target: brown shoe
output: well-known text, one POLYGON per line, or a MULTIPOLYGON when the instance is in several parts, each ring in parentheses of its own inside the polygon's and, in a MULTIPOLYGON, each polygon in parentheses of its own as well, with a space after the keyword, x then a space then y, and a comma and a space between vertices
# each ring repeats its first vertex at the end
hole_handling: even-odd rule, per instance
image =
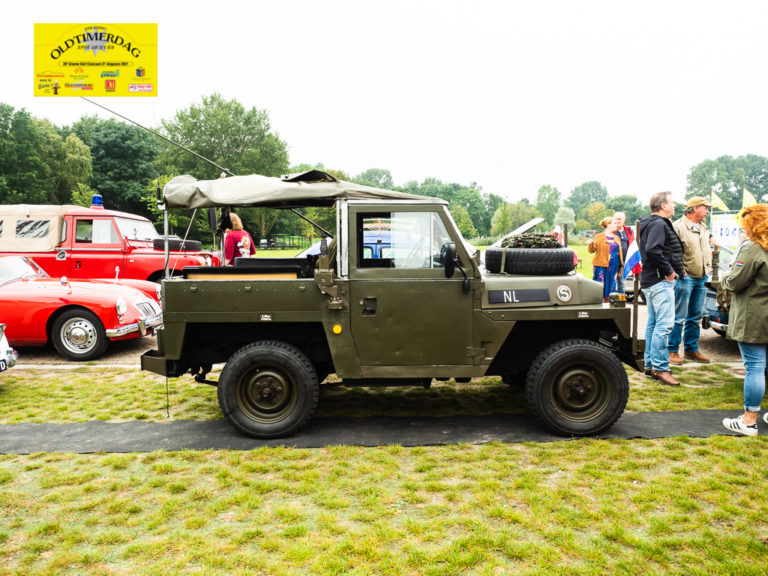
POLYGON ((670 352, 669 355, 669 362, 673 364, 679 365, 683 365, 683 360, 682 360, 677 352, 670 352))
POLYGON ((710 359, 701 354, 699 351, 687 351, 683 353, 686 359, 701 363, 710 363, 710 359))
POLYGON ((653 377, 658 380, 663 384, 674 386, 679 386, 680 382, 675 379, 669 371, 659 372, 661 371, 653 371, 653 377))
POLYGON ((657 380, 657 378, 655 374, 655 371, 650 369, 645 369, 644 372, 645 375, 653 379, 653 380, 657 380))

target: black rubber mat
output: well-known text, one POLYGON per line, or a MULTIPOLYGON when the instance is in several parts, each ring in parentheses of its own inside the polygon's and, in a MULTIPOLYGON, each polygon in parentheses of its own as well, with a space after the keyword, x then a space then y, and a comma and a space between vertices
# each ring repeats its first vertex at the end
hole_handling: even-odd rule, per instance
MULTIPOLYGON (((40 452, 136 452, 218 449, 246 450, 264 446, 284 446, 310 448, 339 445, 378 446, 392 445, 413 446, 443 445, 464 443, 477 444, 492 442, 551 442, 565 439, 549 432, 530 414, 515 415, 461 416, 438 418, 314 418, 303 430, 291 437, 274 440, 257 440, 239 433, 225 420, 199 421, 141 422, 136 421, 116 423, 96 421, 68 424, 39 424, 29 423, 0 426, 0 454, 26 454, 40 452)), ((721 425, 722 418, 739 415, 739 410, 694 410, 656 413, 626 413, 602 438, 657 438, 679 436, 704 437, 720 434, 730 434, 721 425)))

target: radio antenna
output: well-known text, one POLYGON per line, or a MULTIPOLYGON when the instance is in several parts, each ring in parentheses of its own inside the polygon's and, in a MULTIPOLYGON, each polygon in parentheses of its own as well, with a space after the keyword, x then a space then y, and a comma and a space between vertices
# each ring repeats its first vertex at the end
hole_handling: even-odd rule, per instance
MULTIPOLYGON (((221 170, 230 176, 236 175, 228 169, 217 164, 211 160, 176 142, 151 129, 144 126, 135 121, 120 114, 96 102, 85 97, 81 96, 80 98, 101 108, 143 129, 173 145, 174 145, 221 170)), ((328 236, 333 238, 333 234, 294 208, 289 208, 289 210, 328 236)))
POLYGON ((99 107, 131 123, 172 144, 186 151, 187 152, 225 172, 231 176, 235 176, 236 175, 226 168, 220 166, 211 160, 176 142, 151 129, 144 126, 135 121, 120 114, 90 99, 81 96, 82 99, 99 107))

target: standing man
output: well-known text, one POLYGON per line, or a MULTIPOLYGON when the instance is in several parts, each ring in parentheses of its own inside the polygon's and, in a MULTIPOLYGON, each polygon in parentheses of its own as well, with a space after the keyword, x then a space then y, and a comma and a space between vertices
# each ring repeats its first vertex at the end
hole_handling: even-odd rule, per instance
MULTIPOLYGON (((629 245, 633 243, 634 237, 631 228, 625 226, 626 216, 624 212, 615 212, 613 216, 616 226, 616 235, 620 241, 621 253, 625 259, 628 253, 629 245)), ((618 272, 616 284, 616 292, 621 293, 625 293, 625 280, 622 267, 618 272)))
POLYGON ((699 196, 690 198, 687 202, 684 215, 676 221, 673 226, 683 245, 683 258, 685 275, 677 279, 675 285, 675 323, 668 340, 669 362, 678 365, 684 363, 679 354, 679 348, 682 338, 685 359, 703 363, 711 362, 697 349, 700 333, 700 324, 706 292, 705 281, 712 270, 712 258, 710 244, 710 232, 704 222, 711 205, 707 199, 699 196))
POLYGON ((684 275, 683 258, 683 247, 670 219, 674 213, 675 206, 671 192, 659 192, 652 196, 649 203, 651 215, 640 220, 637 231, 638 245, 643 263, 640 285, 646 298, 648 317, 646 332, 645 363, 645 373, 667 385, 677 386, 681 384, 672 375, 669 368, 668 336, 674 324, 675 314, 675 304, 674 295, 675 279, 684 275))

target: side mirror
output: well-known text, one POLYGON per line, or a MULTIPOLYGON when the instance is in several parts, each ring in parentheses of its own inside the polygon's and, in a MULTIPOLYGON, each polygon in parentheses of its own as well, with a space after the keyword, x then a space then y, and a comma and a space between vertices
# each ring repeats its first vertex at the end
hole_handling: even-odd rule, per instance
POLYGON ((455 243, 448 243, 443 245, 441 258, 444 264, 445 278, 452 278, 454 275, 456 267, 456 263, 457 251, 455 243))

